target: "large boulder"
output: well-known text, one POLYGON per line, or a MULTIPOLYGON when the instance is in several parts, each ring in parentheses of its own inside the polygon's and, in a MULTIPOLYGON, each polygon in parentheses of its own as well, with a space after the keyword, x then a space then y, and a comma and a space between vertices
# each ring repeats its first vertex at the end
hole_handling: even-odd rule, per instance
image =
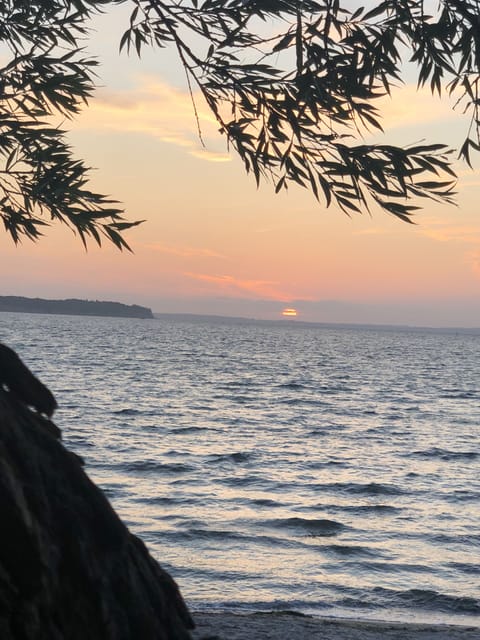
POLYGON ((90 481, 83 469, 81 459, 63 446, 59 430, 49 418, 57 404, 49 391, 29 371, 10 349, 0 344, 0 639, 6 640, 188 640, 194 624, 174 581, 149 554, 144 544, 128 530, 115 513, 102 491, 90 481))

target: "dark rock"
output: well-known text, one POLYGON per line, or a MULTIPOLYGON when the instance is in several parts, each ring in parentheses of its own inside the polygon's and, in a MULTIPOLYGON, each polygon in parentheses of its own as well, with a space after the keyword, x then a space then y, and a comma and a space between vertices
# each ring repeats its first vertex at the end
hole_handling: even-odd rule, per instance
POLYGON ((56 401, 53 395, 47 387, 41 383, 25 365, 13 350, 6 346, 0 343, 0 386, 4 387, 22 403, 35 409, 39 412, 51 417, 57 407, 56 401))
POLYGON ((115 513, 102 491, 93 484, 82 469, 82 460, 67 450, 60 441, 60 431, 50 420, 27 407, 32 406, 48 414, 44 405, 33 400, 21 385, 12 387, 1 368, 0 404, 0 640, 188 640, 193 622, 175 582, 149 554, 144 544, 128 530, 115 513))

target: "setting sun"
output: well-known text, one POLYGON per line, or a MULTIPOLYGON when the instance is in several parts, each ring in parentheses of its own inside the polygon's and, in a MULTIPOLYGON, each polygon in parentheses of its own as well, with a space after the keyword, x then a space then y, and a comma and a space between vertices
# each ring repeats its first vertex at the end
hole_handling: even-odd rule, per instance
POLYGON ((297 317, 297 310, 293 308, 285 308, 282 312, 282 316, 287 317, 297 317))

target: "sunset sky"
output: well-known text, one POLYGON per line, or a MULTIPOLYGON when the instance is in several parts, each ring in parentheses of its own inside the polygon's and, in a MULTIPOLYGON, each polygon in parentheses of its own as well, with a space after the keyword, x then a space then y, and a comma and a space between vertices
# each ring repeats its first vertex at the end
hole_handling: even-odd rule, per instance
MULTIPOLYGON (((133 255, 106 245, 99 249, 91 243, 88 253, 70 231, 56 226, 37 245, 26 240, 17 248, 5 234, 0 235, 1 273, 0 294, 55 298, 72 297, 113 300, 147 305, 157 312, 187 312, 281 319, 284 307, 297 309, 299 319, 309 321, 379 323, 442 326, 480 326, 480 173, 459 164, 458 207, 428 203, 417 216, 417 226, 407 225, 378 210, 350 219, 332 205, 328 210, 308 192, 291 187, 287 194, 275 195, 272 186, 264 183, 258 191, 252 176, 247 176, 240 161, 228 151, 212 117, 198 98, 201 127, 208 149, 201 149, 184 75, 171 54, 162 50, 146 53, 141 61, 118 53, 118 42, 126 21, 123 7, 96 21, 89 51, 101 59, 99 89, 91 103, 73 125, 70 139, 77 151, 96 170, 92 175, 93 187, 122 201, 129 218, 147 221, 127 234, 133 255)), ((408 144, 421 140, 446 142, 458 146, 465 136, 469 122, 444 102, 408 84, 383 102, 385 142, 408 144)))

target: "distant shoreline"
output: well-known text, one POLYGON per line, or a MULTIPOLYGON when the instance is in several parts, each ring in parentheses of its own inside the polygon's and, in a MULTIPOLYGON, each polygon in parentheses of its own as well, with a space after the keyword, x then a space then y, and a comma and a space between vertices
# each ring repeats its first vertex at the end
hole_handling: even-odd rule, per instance
POLYGON ((196 322, 215 322, 220 323, 225 322, 243 324, 259 324, 281 326, 290 326, 319 327, 327 329, 357 329, 384 331, 426 332, 439 333, 480 334, 480 327, 452 327, 412 325, 381 324, 367 323, 358 323, 307 321, 298 319, 265 319, 242 316, 228 316, 216 314, 210 314, 154 312, 153 317, 158 320, 165 319, 196 322))
POLYGON ((54 300, 38 298, 30 298, 18 296, 0 296, 0 312, 29 313, 88 316, 113 317, 118 317, 148 319, 153 319, 153 313, 149 308, 138 305, 128 305, 117 302, 107 301, 72 299, 54 300))
POLYGON ((137 305, 127 305, 119 302, 75 299, 63 299, 59 300, 13 296, 0 296, 0 312, 85 316, 137 318, 143 319, 172 320, 197 323, 232 323, 242 325, 253 324, 294 327, 317 327, 325 329, 363 330, 378 331, 423 332, 474 335, 480 334, 480 327, 429 326, 423 325, 359 323, 309 321, 298 319, 267 319, 244 316, 234 316, 215 314, 206 314, 179 312, 153 312, 150 308, 137 305))

